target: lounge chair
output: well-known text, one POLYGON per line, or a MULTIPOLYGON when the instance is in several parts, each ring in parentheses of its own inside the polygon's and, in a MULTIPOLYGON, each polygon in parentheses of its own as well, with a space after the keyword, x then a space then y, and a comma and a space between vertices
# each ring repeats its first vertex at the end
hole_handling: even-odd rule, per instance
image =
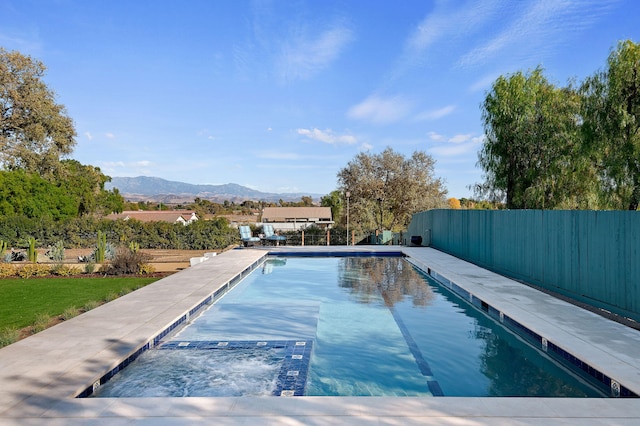
POLYGON ((260 241, 260 237, 253 237, 251 231, 250 227, 245 225, 246 226, 240 226, 238 227, 240 234, 240 238, 245 248, 249 245, 254 245, 255 243, 260 241))
POLYGON ((263 228, 264 237, 262 239, 263 244, 267 242, 271 242, 275 245, 279 245, 281 243, 286 246, 286 240, 287 240, 286 236, 276 235, 274 231, 273 226, 265 224, 263 228))

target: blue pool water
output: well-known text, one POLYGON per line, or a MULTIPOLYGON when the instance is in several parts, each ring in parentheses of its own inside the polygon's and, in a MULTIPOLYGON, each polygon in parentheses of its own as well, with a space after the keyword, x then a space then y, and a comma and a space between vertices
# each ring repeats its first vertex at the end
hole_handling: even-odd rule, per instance
POLYGON ((270 259, 164 345, 149 351, 100 388, 95 396, 165 396, 308 395, 367 396, 508 396, 601 397, 606 395, 597 385, 577 376, 447 289, 441 286, 400 257, 356 257, 322 258, 291 257, 270 259))

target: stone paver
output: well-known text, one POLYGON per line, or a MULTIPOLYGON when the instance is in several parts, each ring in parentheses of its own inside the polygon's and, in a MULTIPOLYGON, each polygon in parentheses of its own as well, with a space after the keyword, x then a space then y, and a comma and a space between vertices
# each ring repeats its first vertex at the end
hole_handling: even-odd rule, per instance
POLYGON ((298 425, 303 424, 370 424, 409 425, 414 424, 469 425, 618 424, 623 425, 640 424, 640 399, 484 398, 293 397, 233 398, 72 398, 78 393, 222 285, 272 250, 357 251, 401 250, 422 267, 432 269, 564 348, 579 352, 580 357, 620 381, 636 392, 640 392, 640 333, 460 260, 429 248, 359 246, 353 247, 291 247, 233 250, 210 259, 73 319, 0 350, 0 424, 14 425, 45 424, 58 425, 91 424, 188 424, 205 421, 223 425, 230 424, 298 425))

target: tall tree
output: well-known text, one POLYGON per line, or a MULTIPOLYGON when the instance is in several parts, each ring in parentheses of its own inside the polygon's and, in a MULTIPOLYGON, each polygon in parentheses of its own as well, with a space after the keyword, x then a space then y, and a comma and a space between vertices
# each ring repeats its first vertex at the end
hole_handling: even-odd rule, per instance
POLYGON ((0 164, 7 170, 23 169, 28 172, 37 173, 46 178, 56 171, 61 157, 71 153, 74 146, 76 133, 72 121, 66 114, 64 106, 56 103, 54 94, 42 80, 46 69, 43 63, 15 51, 9 52, 0 47, 0 164))
POLYGON ((611 52, 608 59, 608 68, 587 79, 581 88, 584 98, 582 113, 584 121, 583 132, 586 144, 591 150, 598 162, 600 172, 601 184, 613 208, 637 210, 640 203, 640 45, 628 40, 619 43, 616 49, 611 52))
POLYGON ((432 208, 441 208, 446 206, 446 190, 441 179, 435 177, 434 173, 435 159, 421 151, 415 151, 409 159, 387 147, 381 154, 360 153, 338 173, 339 190, 343 193, 350 192, 350 217, 354 227, 398 230, 405 229, 413 213, 432 208))
POLYGON ((320 204, 323 207, 331 207, 332 217, 335 222, 342 224, 342 217, 345 216, 344 222, 346 225, 346 213, 344 212, 346 203, 346 198, 345 194, 337 190, 335 190, 327 195, 321 197, 320 204))
POLYGON ((595 202, 593 168, 589 162, 585 161, 579 136, 579 96, 572 87, 558 88, 546 80, 540 67, 526 74, 519 72, 498 78, 487 95, 482 106, 482 116, 486 137, 483 146, 478 155, 478 164, 484 171, 484 182, 475 187, 479 195, 492 195, 494 200, 506 199, 506 208, 579 208, 592 207, 595 202))

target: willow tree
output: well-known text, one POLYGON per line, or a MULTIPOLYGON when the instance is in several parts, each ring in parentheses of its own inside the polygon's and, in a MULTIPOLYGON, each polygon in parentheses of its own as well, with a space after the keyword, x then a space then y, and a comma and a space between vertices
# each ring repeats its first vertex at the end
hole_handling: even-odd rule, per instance
POLYGON ((557 88, 544 77, 541 67, 526 74, 520 72, 500 77, 495 81, 482 106, 482 117, 486 138, 478 156, 478 164, 484 171, 484 182, 475 187, 479 195, 493 194, 495 199, 506 198, 506 207, 511 209, 593 208, 596 204, 594 167, 584 153, 579 135, 580 122, 579 115, 580 97, 572 87, 557 88))
POLYGON ((446 207, 446 190, 441 179, 435 177, 434 171, 435 161, 432 157, 421 151, 416 151, 408 158, 390 148, 378 154, 360 153, 342 169, 338 173, 339 190, 343 193, 350 192, 349 212, 352 225, 364 229, 387 229, 398 231, 406 228, 414 213, 432 208, 446 207))
POLYGON ((582 114, 584 120, 583 133, 586 144, 590 149, 598 163, 602 187, 612 208, 637 210, 640 203, 640 45, 628 40, 619 43, 609 56, 607 69, 598 73, 584 81, 582 88, 584 98, 582 114))
POLYGON ((64 106, 56 103, 54 94, 42 80, 46 68, 41 62, 15 51, 9 52, 0 47, 0 164, 7 170, 21 169, 31 173, 37 173, 46 178, 50 178, 60 165, 60 158, 71 153, 74 146, 76 133, 71 119, 67 116, 64 106))

